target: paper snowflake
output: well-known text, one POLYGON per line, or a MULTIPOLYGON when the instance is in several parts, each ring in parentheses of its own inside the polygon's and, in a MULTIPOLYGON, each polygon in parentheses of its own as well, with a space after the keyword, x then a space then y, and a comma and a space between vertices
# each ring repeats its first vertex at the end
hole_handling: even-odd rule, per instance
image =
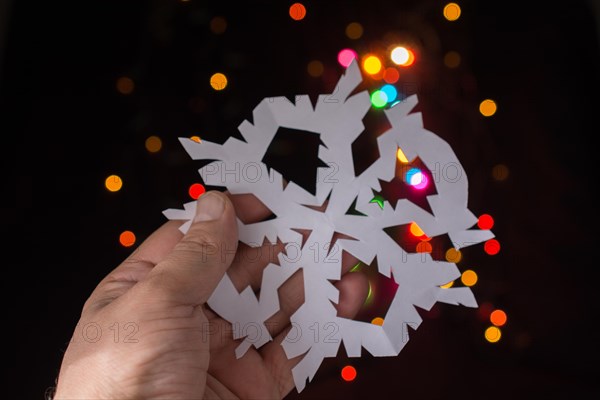
MULTIPOLYGON (((428 310, 437 302, 476 307, 477 303, 468 287, 444 288, 439 287, 461 276, 456 264, 433 260, 429 254, 408 253, 383 230, 415 222, 430 237, 447 234, 456 249, 485 241, 494 235, 488 230, 472 229, 478 219, 467 209, 468 191, 467 177, 450 146, 442 139, 424 128, 420 113, 411 113, 418 100, 414 95, 384 111, 392 127, 377 138, 380 157, 363 172, 355 177, 351 144, 364 129, 362 120, 371 106, 367 91, 351 95, 362 79, 357 64, 353 61, 331 95, 320 95, 314 108, 308 96, 297 96, 294 104, 284 97, 263 99, 253 111, 253 124, 245 120, 238 128, 246 142, 231 137, 222 145, 205 141, 199 143, 185 138, 179 139, 194 160, 216 160, 198 170, 205 184, 224 187, 233 194, 252 193, 272 211, 276 218, 248 225, 238 220, 239 240, 250 246, 260 246, 265 239, 274 244, 278 239, 287 244, 285 253, 279 254, 279 265, 271 264, 264 269, 259 299, 250 286, 239 293, 226 273, 208 301, 209 306, 223 318, 236 326, 253 326, 252 336, 244 329, 233 330, 234 339, 244 339, 236 350, 237 358, 242 357, 251 346, 260 347, 272 339, 264 323, 279 310, 278 288, 299 269, 303 271, 305 302, 291 317, 292 329, 282 344, 288 358, 304 355, 292 372, 298 392, 312 379, 325 357, 335 357, 342 342, 349 357, 359 357, 363 347, 374 356, 397 356, 408 341, 408 328, 417 329, 422 320, 414 306, 428 310), (381 325, 338 317, 333 304, 339 301, 339 292, 331 282, 341 279, 341 250, 348 252, 369 266, 376 257, 379 273, 392 278, 399 286, 381 325), (318 169, 315 195, 292 182, 285 186, 281 173, 269 168, 262 160, 280 127, 319 134, 322 144, 317 155, 327 166, 318 169), (457 171, 450 178, 439 176, 435 180, 435 193, 427 196, 430 213, 407 199, 397 199, 396 204, 372 202, 373 194, 382 190, 380 182, 389 182, 395 177, 398 147, 410 161, 418 157, 426 167, 450 166, 457 171), (334 233, 340 233, 353 239, 338 239, 334 248, 329 249, 334 233), (312 231, 304 244, 298 230, 312 231), (348 215, 347 210, 354 204, 361 215, 348 215), (316 211, 313 206, 321 206, 327 201, 325 212, 316 211), (321 334, 315 336, 315 327, 321 334)), ((180 229, 185 232, 193 219, 196 202, 190 202, 181 210, 168 209, 164 213, 169 219, 188 220, 180 229)))

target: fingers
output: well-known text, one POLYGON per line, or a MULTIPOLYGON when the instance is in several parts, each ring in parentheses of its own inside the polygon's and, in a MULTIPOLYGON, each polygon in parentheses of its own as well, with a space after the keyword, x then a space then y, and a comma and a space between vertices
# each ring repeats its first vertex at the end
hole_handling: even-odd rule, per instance
MULTIPOLYGON (((292 359, 288 359, 281 344, 292 327, 288 327, 275 337, 274 341, 263 347, 260 352, 267 367, 271 372, 278 384, 279 391, 282 397, 286 396, 294 387, 294 382, 291 370, 301 361, 302 355, 292 359)), ((365 275, 361 273, 348 273, 339 281, 335 285, 340 291, 340 299, 336 307, 339 317, 350 318, 354 318, 360 309, 366 298, 368 293, 368 281, 365 275)))
POLYGON ((173 250, 150 271, 146 279, 133 288, 143 292, 148 295, 150 299, 161 301, 166 299, 177 303, 195 305, 205 303, 233 260, 237 247, 237 228, 235 212, 232 203, 225 194, 211 190, 199 198, 195 218, 186 235, 174 246, 173 250))
POLYGON ((237 215, 240 220, 246 224, 258 222, 263 220, 272 214, 271 210, 255 196, 252 194, 236 194, 236 195, 226 192, 234 206, 237 215))

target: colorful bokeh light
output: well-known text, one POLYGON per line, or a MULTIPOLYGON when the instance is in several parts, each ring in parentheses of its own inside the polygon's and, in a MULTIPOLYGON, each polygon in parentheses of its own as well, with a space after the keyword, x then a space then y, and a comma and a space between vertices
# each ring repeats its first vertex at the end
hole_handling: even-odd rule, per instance
POLYGON ((387 103, 387 96, 384 91, 379 90, 375 90, 371 95, 371 102, 374 108, 380 108, 384 107, 387 103))
POLYGON ((445 284, 440 286, 440 288, 447 289, 453 286, 454 282, 455 281, 451 281, 445 284))
POLYGON ((500 243, 495 239, 491 239, 487 241, 486 241, 484 245, 484 251, 489 255, 495 255, 499 253, 500 249, 500 243))
POLYGON ((145 143, 145 147, 148 152, 152 153, 156 153, 160 151, 162 147, 162 140, 157 136, 151 136, 146 139, 145 143))
POLYGON ((194 183, 189 187, 188 192, 188 193, 193 200, 198 199, 201 195, 205 193, 205 188, 202 184, 198 183, 194 183))
POLYGON ((347 49, 342 49, 338 54, 338 61, 343 67, 347 68, 351 63, 354 59, 358 59, 358 55, 357 54, 354 50, 346 48, 347 49))
POLYGON ((405 177, 405 182, 417 189, 421 190, 427 187, 429 180, 427 176, 418 168, 411 168, 406 172, 405 177))
POLYGON ((420 228, 418 224, 412 221, 409 227, 409 230, 412 235, 418 238, 424 235, 425 235, 424 231, 420 228))
POLYGON ((407 67, 413 64, 415 59, 414 52, 411 50, 403 46, 397 46, 390 52, 390 57, 394 63, 398 65, 403 67, 407 67))
POLYGON ((122 187, 123 183, 122 179, 117 175, 109 175, 105 180, 105 188, 111 192, 115 192, 119 191, 122 187))
POLYGON ((421 241, 421 242, 417 244, 416 249, 417 253, 432 253, 433 249, 431 243, 430 243, 427 241, 421 241))
POLYGON ((363 68, 365 72, 371 75, 377 74, 382 69, 382 65, 381 61, 378 57, 373 55, 369 55, 364 59, 363 64, 363 68))
POLYGON ((499 309, 495 309, 490 315, 490 322, 494 325, 499 327, 505 325, 507 321, 507 316, 506 314, 503 310, 499 309))
POLYGON ((225 89, 228 83, 227 77, 222 73, 216 73, 211 76, 210 80, 210 84, 213 89, 217 91, 221 91, 221 90, 225 89))
POLYGON ((371 322, 372 324, 382 326, 384 322, 384 319, 380 317, 374 317, 371 322))
POLYGON ((504 164, 496 164, 492 169, 492 176, 494 180, 499 181, 504 181, 508 178, 509 174, 509 170, 507 166, 504 164))
POLYGON ((125 76, 118 78, 116 84, 116 88, 119 93, 124 95, 128 95, 132 93, 134 91, 135 87, 134 81, 130 78, 125 76))
POLYGON ((448 3, 444 8, 443 10, 443 14, 445 18, 449 21, 454 21, 458 20, 461 14, 461 9, 459 5, 455 3, 448 3))
POLYGON ((462 254, 461 251, 455 248, 451 248, 446 251, 445 256, 445 257, 447 261, 452 263, 456 263, 460 262, 462 258, 462 254))
POLYGON ((397 159, 402 163, 409 163, 409 161, 404 153, 401 148, 398 147, 397 154, 397 159))
POLYGON ((497 105, 495 101, 490 99, 485 99, 480 103, 479 110, 482 115, 486 117, 488 117, 492 116, 496 113, 497 109, 497 105))
POLYGON ((211 31, 215 34, 222 34, 226 31, 227 27, 227 21, 222 17, 218 16, 211 18, 209 25, 211 31))
POLYGON ((356 370, 353 366, 348 365, 344 367, 343 367, 341 371, 341 375, 342 379, 348 382, 350 382, 354 380, 355 379, 357 375, 357 371, 356 370))
POLYGON ((295 3, 291 5, 289 9, 289 13, 290 17, 294 20, 299 21, 305 18, 307 11, 306 12, 306 7, 301 3, 295 3))
POLYGON ((390 103, 397 99, 396 98, 398 93, 396 88, 393 85, 389 84, 385 84, 380 90, 386 94, 387 98, 387 102, 390 103))
POLYGON ((317 60, 313 60, 308 63, 307 67, 307 71, 310 76, 315 78, 319 77, 323 74, 324 70, 324 66, 323 66, 322 62, 321 62, 317 60))
POLYGON ((399 79, 400 75, 397 69, 393 67, 389 67, 384 70, 383 77, 383 79, 386 83, 391 84, 397 83, 399 79))
POLYGON ((461 278, 461 280, 464 285, 469 287, 473 286, 477 283, 478 277, 475 271, 471 270, 466 270, 462 273, 461 278))
POLYGON ((349 24, 348 24, 345 30, 346 36, 351 39, 355 40, 360 38, 363 34, 364 30, 361 24, 357 22, 353 22, 349 24))
POLYGON ((198 136, 191 136, 190 139, 198 143, 201 143, 202 142, 200 137, 198 136))
POLYGON ((492 229, 492 228, 494 224, 494 220, 492 216, 488 214, 482 214, 478 219, 478 220, 477 224, 479 228, 483 230, 487 230, 492 229))
POLYGON ((119 242, 122 246, 126 247, 130 247, 134 245, 136 240, 136 237, 134 233, 128 230, 126 230, 121 233, 119 237, 119 242))
POLYGON ((501 331, 498 327, 494 326, 489 326, 485 331, 484 336, 487 341, 491 343, 495 343, 499 341, 501 337, 501 331))
POLYGON ((451 68, 456 68, 460 65, 461 61, 461 57, 459 53, 455 51, 450 51, 445 54, 444 59, 444 63, 446 67, 451 68))

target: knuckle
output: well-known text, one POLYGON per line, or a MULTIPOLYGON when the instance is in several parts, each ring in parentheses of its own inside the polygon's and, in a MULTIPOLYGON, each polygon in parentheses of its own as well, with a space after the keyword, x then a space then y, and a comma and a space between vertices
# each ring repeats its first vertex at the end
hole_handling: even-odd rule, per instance
POLYGON ((212 236, 205 232, 194 232, 194 234, 185 236, 175 247, 175 250, 187 253, 208 255, 217 254, 219 246, 212 236))

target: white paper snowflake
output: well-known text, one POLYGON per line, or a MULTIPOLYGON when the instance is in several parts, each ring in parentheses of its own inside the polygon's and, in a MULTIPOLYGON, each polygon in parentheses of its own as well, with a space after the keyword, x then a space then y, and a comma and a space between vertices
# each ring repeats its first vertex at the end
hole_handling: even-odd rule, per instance
MULTIPOLYGON (((276 217, 267 221, 249 224, 238 221, 240 241, 254 247, 261 245, 265 239, 274 244, 279 239, 286 244, 286 254, 279 254, 279 265, 271 264, 264 269, 259 299, 249 286, 240 293, 226 274, 208 301, 209 306, 222 317, 237 327, 252 327, 252 334, 246 329, 233 329, 234 338, 243 340, 236 350, 237 358, 242 357, 251 346, 260 347, 272 339, 264 323, 279 310, 278 288, 299 269, 303 271, 305 302, 291 317, 292 329, 282 344, 288 358, 305 355, 293 371, 297 391, 301 391, 314 376, 324 358, 336 356, 342 341, 349 357, 359 357, 363 347, 374 356, 397 356, 408 340, 408 328, 417 329, 422 320, 414 306, 429 310, 437 301, 476 308, 477 304, 468 286, 446 289, 439 287, 459 277, 460 273, 455 264, 433 260, 429 254, 407 253, 383 229, 416 222, 429 237, 447 234, 457 249, 493 238, 491 231, 472 229, 478 219, 467 209, 468 191, 467 177, 450 146, 442 139, 424 128, 420 113, 411 113, 418 101, 414 95, 384 111, 392 127, 377 138, 380 157, 359 176, 355 176, 351 144, 365 128, 361 121, 371 106, 367 91, 349 96, 362 80, 357 64, 353 61, 331 95, 320 95, 315 108, 307 96, 297 96, 294 105, 286 97, 266 98, 253 110, 253 124, 245 120, 238 128, 246 142, 231 137, 222 145, 205 141, 199 143, 186 138, 179 139, 194 160, 216 160, 198 170, 205 184, 225 187, 233 194, 251 193, 266 205, 276 217), (339 294, 332 282, 341 279, 341 253, 342 249, 368 265, 377 257, 378 272, 392 278, 399 286, 381 326, 339 317, 332 303, 338 303, 339 294), (322 142, 317 155, 328 166, 319 168, 314 196, 293 182, 285 186, 280 172, 270 169, 261 161, 280 127, 318 133, 322 142), (381 191, 380 180, 390 182, 395 176, 398 147, 410 161, 418 157, 429 168, 436 166, 456 168, 450 179, 438 175, 435 183, 437 193, 427 196, 431 214, 407 199, 400 199, 393 208, 387 201, 383 208, 373 202, 373 191, 381 191), (334 249, 328 249, 335 232, 355 239, 338 239, 334 249), (364 215, 347 215, 347 211, 356 200, 355 209, 364 215), (304 244, 297 230, 312 231, 304 244), (321 206, 328 200, 324 213, 307 206, 321 206)), ((196 202, 190 202, 181 210, 168 209, 164 213, 169 219, 188 220, 180 229, 187 232, 195 211, 196 202)))

